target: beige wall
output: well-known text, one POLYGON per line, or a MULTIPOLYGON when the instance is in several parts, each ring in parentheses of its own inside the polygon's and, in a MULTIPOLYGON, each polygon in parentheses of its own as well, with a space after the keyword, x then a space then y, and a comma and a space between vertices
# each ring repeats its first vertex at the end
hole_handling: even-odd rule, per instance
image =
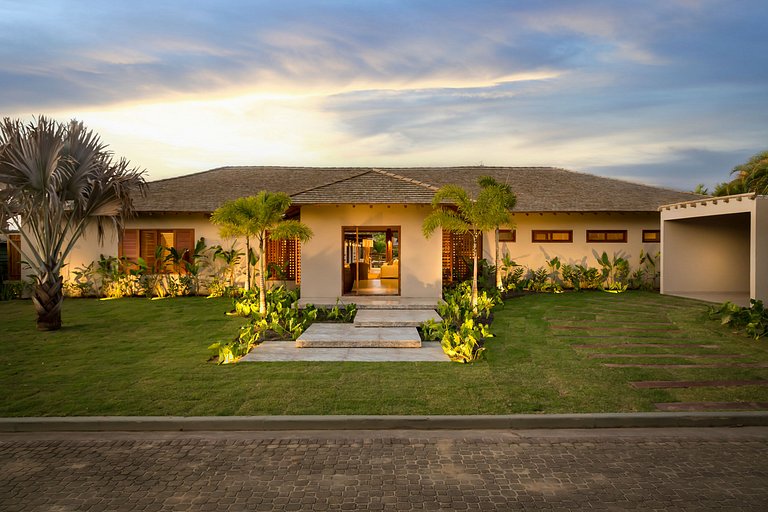
MULTIPOLYGON (((517 213, 513 215, 516 232, 516 242, 502 242, 500 248, 501 257, 506 253, 517 263, 534 269, 546 265, 546 261, 557 256, 563 264, 579 264, 592 267, 600 267, 595 257, 605 251, 611 256, 615 254, 628 258, 632 269, 638 268, 640 251, 654 255, 660 251, 660 243, 642 243, 642 231, 659 229, 659 213, 585 213, 531 214, 517 213), (588 230, 627 230, 627 243, 586 243, 586 232, 588 230), (533 243, 532 238, 532 230, 573 230, 573 243, 533 243)), ((494 261, 494 233, 487 233, 483 243, 484 257, 490 262, 494 261)))
POLYGON ((432 208, 426 205, 337 205, 302 206, 301 221, 311 227, 314 233, 313 239, 303 245, 301 256, 302 279, 301 286, 303 299, 339 297, 342 293, 342 228, 346 226, 373 226, 378 227, 399 226, 401 230, 400 252, 401 296, 417 298, 440 298, 442 289, 441 276, 441 237, 438 231, 428 241, 423 237, 421 227, 423 220, 432 208))
POLYGON ((730 293, 748 292, 750 287, 750 221, 748 212, 709 217, 668 221, 664 223, 663 292, 673 294, 684 292, 703 293, 721 292, 730 293))
POLYGON ((751 291, 751 296, 768 303, 768 196, 758 196, 755 201, 755 206, 751 226, 751 237, 753 241, 751 254, 750 271, 752 276, 751 291))
POLYGON ((714 301, 731 300, 745 304, 749 297, 768 301, 768 197, 745 194, 662 206, 662 293, 693 296, 697 293, 709 293, 714 301), (725 294, 719 299, 715 294, 725 294))

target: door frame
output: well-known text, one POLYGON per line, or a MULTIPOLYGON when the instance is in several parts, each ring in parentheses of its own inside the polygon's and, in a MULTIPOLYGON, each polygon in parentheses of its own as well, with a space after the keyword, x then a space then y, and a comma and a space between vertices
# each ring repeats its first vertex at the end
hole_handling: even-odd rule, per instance
MULTIPOLYGON (((342 225, 341 230, 340 257, 342 268, 340 288, 341 292, 341 297, 346 296, 382 296, 397 297, 401 296, 402 290, 402 226, 398 225, 342 225), (353 290, 348 293, 344 293, 344 281, 345 249, 344 245, 345 241, 345 232, 355 230, 356 240, 359 240, 359 235, 362 230, 363 233, 374 232, 384 232, 391 230, 397 233, 398 243, 398 263, 397 294, 362 294, 353 290)), ((355 278, 359 277, 359 267, 358 269, 358 276, 354 276, 355 278)), ((353 280, 358 283, 358 278, 353 280)))

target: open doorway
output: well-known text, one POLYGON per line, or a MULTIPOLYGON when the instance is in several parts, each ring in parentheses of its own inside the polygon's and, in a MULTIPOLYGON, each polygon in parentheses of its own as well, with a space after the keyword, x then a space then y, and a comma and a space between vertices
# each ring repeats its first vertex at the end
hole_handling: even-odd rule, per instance
POLYGON ((342 245, 342 281, 342 290, 344 295, 400 295, 400 226, 380 227, 354 226, 343 228, 342 245))

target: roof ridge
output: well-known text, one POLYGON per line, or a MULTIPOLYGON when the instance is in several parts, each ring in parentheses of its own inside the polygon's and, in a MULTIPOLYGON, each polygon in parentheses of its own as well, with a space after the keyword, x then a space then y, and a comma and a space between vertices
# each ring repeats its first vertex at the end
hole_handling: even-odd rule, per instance
MULTIPOLYGON (((290 197, 305 193, 322 188, 345 181, 370 173, 372 169, 366 169, 352 176, 350 176, 331 181, 326 183, 305 189, 299 191, 292 194, 290 197)), ((355 168, 349 168, 350 170, 355 168)))
POLYGON ((378 173, 383 175, 401 180, 410 183, 422 186, 432 191, 440 190, 433 185, 410 178, 405 177, 398 174, 386 171, 376 168, 372 168, 371 170, 378 173))

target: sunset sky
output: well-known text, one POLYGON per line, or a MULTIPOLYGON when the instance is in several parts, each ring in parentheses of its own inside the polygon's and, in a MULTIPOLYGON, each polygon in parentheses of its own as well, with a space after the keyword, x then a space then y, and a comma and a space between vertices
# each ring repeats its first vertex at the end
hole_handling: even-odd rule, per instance
POLYGON ((173 1, 0 0, 0 115, 28 120, 41 113, 63 120, 77 118, 99 133, 115 153, 146 169, 153 180, 229 165, 373 166, 470 165, 553 166, 681 189, 727 180, 730 169, 768 146, 768 0, 552 1, 449 0, 173 1))

